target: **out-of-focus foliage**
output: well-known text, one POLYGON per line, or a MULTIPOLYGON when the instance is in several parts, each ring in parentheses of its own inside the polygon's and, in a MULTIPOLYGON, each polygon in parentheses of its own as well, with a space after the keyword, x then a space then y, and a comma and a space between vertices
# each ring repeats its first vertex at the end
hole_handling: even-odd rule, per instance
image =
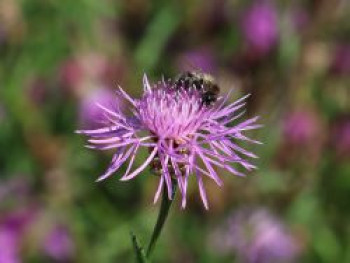
MULTIPOLYGON (((169 221, 154 254, 154 262, 239 262, 243 254, 241 246, 234 244, 231 252, 216 248, 226 246, 221 241, 227 239, 226 224, 232 214, 243 209, 269 211, 288 234, 288 240, 294 240, 296 262, 350 262, 350 95, 350 3, 346 0, 265 1, 213 0, 204 1, 88 0, 65 1, 45 0, 1 0, 0 5, 0 262, 133 262, 130 230, 136 233, 144 245, 149 239, 159 206, 151 204, 157 178, 148 171, 130 183, 117 181, 125 168, 106 181, 95 183, 111 156, 110 152, 96 153, 82 147, 83 141, 73 130, 97 125, 90 120, 98 114, 93 101, 129 107, 112 94, 119 84, 135 97, 141 94, 141 76, 146 71, 154 82, 162 78, 172 78, 183 70, 202 70, 215 75, 223 94, 232 91, 233 99, 250 92, 247 115, 260 115, 264 128, 250 135, 265 143, 252 149, 261 157, 255 162, 260 168, 243 179, 226 175, 224 187, 219 189, 210 181, 207 185, 211 210, 205 212, 199 200, 195 183, 191 184, 187 209, 182 211, 178 203, 172 208, 169 221), (226 234, 216 238, 214 246, 213 235, 218 232, 226 234)), ((263 238, 251 236, 267 231, 248 231, 243 251, 252 251, 251 245, 263 238)), ((262 248, 274 249, 277 240, 268 241, 277 234, 264 239, 269 245, 259 243, 259 262, 263 262, 262 248)), ((276 245, 274 253, 278 254, 282 248, 276 245)), ((272 224, 258 224, 264 228, 272 224)), ((146 152, 137 158, 145 158, 146 152)))

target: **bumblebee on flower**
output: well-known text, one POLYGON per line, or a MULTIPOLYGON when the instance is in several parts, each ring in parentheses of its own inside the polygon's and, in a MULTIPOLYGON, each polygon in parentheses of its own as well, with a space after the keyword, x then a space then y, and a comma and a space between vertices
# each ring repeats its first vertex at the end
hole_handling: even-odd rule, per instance
POLYGON ((174 180, 177 184, 182 197, 182 207, 186 207, 186 196, 188 180, 191 175, 195 176, 198 182, 199 190, 204 206, 208 210, 208 203, 202 177, 207 176, 216 182, 220 187, 223 183, 213 167, 223 168, 231 173, 240 176, 244 175, 231 165, 236 163, 249 171, 255 168, 245 157, 256 158, 254 154, 242 148, 234 142, 238 140, 253 143, 260 143, 245 136, 243 132, 261 127, 256 122, 258 117, 251 118, 232 126, 232 122, 237 120, 242 116, 241 111, 245 105, 246 96, 231 104, 226 105, 229 95, 219 98, 212 104, 203 103, 203 95, 198 88, 179 87, 179 83, 174 84, 170 81, 151 85, 145 74, 143 80, 144 93, 140 99, 131 98, 123 89, 119 88, 118 94, 132 104, 132 116, 128 116, 120 111, 108 108, 103 105, 98 105, 105 114, 108 124, 103 128, 92 130, 81 130, 76 132, 90 136, 88 147, 99 150, 116 149, 110 165, 105 173, 99 177, 98 181, 104 180, 118 170, 122 164, 127 163, 127 170, 120 180, 125 181, 135 178, 149 165, 157 169, 160 176, 158 187, 154 199, 155 203, 158 199, 165 184, 169 199, 172 199, 174 180), (133 164, 138 151, 142 147, 148 148, 150 153, 142 165, 132 171, 133 164))

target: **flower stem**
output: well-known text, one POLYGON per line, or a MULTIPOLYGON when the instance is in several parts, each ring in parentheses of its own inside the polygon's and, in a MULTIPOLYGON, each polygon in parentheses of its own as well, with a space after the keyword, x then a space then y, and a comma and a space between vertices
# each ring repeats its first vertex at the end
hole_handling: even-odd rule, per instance
POLYGON ((172 198, 170 201, 168 197, 168 192, 166 186, 164 185, 162 196, 162 200, 156 224, 153 231, 151 239, 148 246, 146 254, 147 258, 149 258, 161 233, 162 230, 165 222, 167 218, 169 210, 175 195, 177 186, 177 182, 174 180, 172 180, 173 189, 172 190, 172 198))

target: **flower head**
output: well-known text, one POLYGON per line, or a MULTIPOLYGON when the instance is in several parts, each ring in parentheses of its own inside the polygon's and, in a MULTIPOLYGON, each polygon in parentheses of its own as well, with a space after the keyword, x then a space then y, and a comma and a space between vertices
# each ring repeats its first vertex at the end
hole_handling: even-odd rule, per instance
POLYGON ((102 105, 98 105, 104 113, 107 121, 105 127, 93 130, 82 130, 77 132, 90 136, 88 147, 101 150, 116 149, 116 152, 108 169, 97 181, 103 180, 118 170, 122 164, 129 160, 126 171, 120 180, 124 181, 132 179, 142 172, 147 166, 156 164, 160 177, 158 188, 153 202, 157 202, 164 184, 167 188, 168 198, 172 199, 172 181, 176 180, 182 196, 182 207, 186 207, 186 196, 188 179, 192 173, 197 178, 200 194, 205 207, 209 208, 203 182, 203 176, 207 176, 221 186, 222 181, 215 170, 214 166, 222 168, 236 175, 244 175, 231 165, 237 163, 248 170, 256 168, 242 157, 257 157, 252 153, 245 150, 236 144, 238 140, 259 143, 243 135, 244 131, 255 129, 261 125, 256 124, 257 117, 249 119, 243 122, 234 125, 231 123, 243 115, 236 113, 245 106, 244 97, 229 105, 224 105, 229 97, 221 98, 213 105, 207 106, 202 100, 202 93, 194 88, 177 87, 171 82, 160 82, 152 87, 145 75, 143 81, 144 93, 140 99, 133 99, 120 88, 119 94, 131 103, 133 115, 128 116, 119 110, 112 110, 102 105), (137 153, 142 146, 149 149, 149 155, 142 165, 132 171, 132 167, 137 153))

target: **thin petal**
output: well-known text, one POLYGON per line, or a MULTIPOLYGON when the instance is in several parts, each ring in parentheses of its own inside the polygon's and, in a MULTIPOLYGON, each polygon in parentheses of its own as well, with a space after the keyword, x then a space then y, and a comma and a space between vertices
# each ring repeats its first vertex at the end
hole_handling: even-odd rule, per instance
POLYGON ((137 152, 140 145, 141 144, 138 144, 136 145, 130 160, 127 168, 123 176, 121 177, 125 177, 130 171, 135 159, 136 155, 137 152))
POLYGON ((186 171, 183 182, 183 189, 182 198, 181 207, 184 209, 186 207, 186 203, 187 199, 186 200, 187 194, 187 188, 188 180, 190 172, 190 169, 188 165, 186 167, 186 171))
MULTIPOLYGON (((88 141, 89 143, 98 144, 106 144, 113 143, 123 140, 127 139, 124 136, 124 138, 121 136, 115 136, 117 137, 113 137, 105 139, 106 138, 102 139, 89 139, 88 141)), ((128 136, 134 134, 131 132, 124 135, 128 136)))
POLYGON ((199 156, 203 162, 209 172, 209 174, 210 178, 214 180, 219 186, 222 186, 223 182, 222 181, 219 177, 214 169, 207 160, 207 158, 202 154, 201 150, 197 148, 196 152, 199 156))
POLYGON ((144 92, 152 92, 151 87, 146 74, 144 72, 143 79, 143 84, 144 92))
POLYGON ((116 131, 120 129, 118 126, 112 126, 108 127, 102 128, 90 130, 76 130, 75 132, 78 134, 92 135, 96 135, 103 134, 103 133, 116 131))
POLYGON ((119 119, 124 120, 125 118, 125 117, 119 114, 115 111, 109 109, 99 103, 96 103, 97 106, 107 113, 119 119))
POLYGON ((124 156, 123 155, 122 153, 118 154, 115 154, 115 155, 111 163, 111 164, 106 172, 95 181, 98 182, 99 182, 107 178, 111 175, 118 169, 119 169, 122 164, 127 160, 132 153, 135 147, 130 147, 128 151, 126 152, 124 156))
POLYGON ((203 182, 201 175, 197 172, 195 172, 197 178, 198 184, 199 189, 201 198, 203 202, 205 209, 207 210, 209 209, 208 202, 207 198, 206 193, 203 182))
POLYGON ((120 180, 122 181, 126 181, 131 179, 138 175, 141 171, 142 171, 150 164, 157 152, 158 148, 156 147, 155 147, 152 152, 148 157, 145 162, 132 173, 128 175, 121 178, 120 180))
POLYGON ((154 197, 154 205, 158 200, 160 195, 163 188, 164 180, 164 179, 161 175, 159 182, 156 193, 154 197))
POLYGON ((136 106, 136 104, 134 100, 119 86, 118 86, 120 94, 125 98, 134 106, 136 106))

